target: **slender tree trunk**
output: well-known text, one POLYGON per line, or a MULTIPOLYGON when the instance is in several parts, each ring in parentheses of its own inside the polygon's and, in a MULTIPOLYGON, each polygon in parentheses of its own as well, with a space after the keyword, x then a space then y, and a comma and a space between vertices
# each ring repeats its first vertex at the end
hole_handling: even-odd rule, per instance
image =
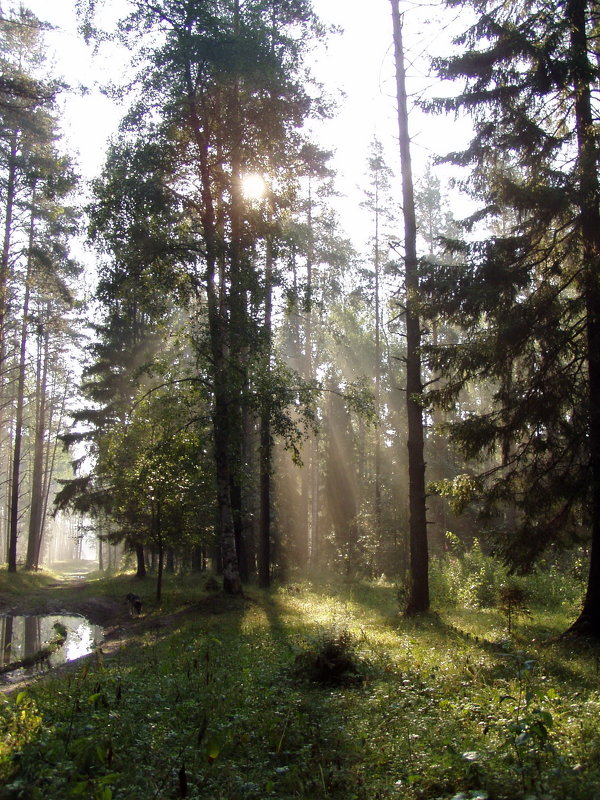
POLYGON ((26 569, 39 569, 40 546, 42 533, 44 498, 43 484, 44 446, 46 427, 46 399, 49 353, 49 332, 46 326, 38 349, 37 384, 37 410, 35 431, 34 450, 28 542, 26 562, 26 569), (41 351, 41 341, 43 342, 43 354, 41 351))
POLYGON ((161 503, 157 502, 155 511, 153 511, 153 519, 154 537, 158 543, 158 559, 157 572, 156 595, 157 602, 160 603, 162 596, 162 586, 164 567, 164 543, 162 535, 161 503))
POLYGON ((8 555, 8 571, 14 573, 17 569, 17 547, 19 512, 20 475, 25 393, 26 358, 30 292, 33 264, 33 244, 35 225, 34 207, 35 203, 35 187, 32 192, 32 205, 30 223, 25 291, 23 306, 19 351, 17 391, 17 402, 15 418, 15 427, 11 484, 10 520, 8 555))
POLYGON ((64 418, 69 385, 67 380, 65 380, 58 417, 56 420, 55 433, 52 441, 53 410, 48 416, 47 427, 47 434, 46 457, 43 472, 43 503, 35 559, 38 564, 41 558, 42 545, 48 511, 48 507, 50 494, 56 461, 59 441, 56 431, 61 430, 64 418))
POLYGON ((5 465, 7 491, 4 499, 6 504, 6 515, 3 520, 3 534, 5 538, 7 560, 10 560, 10 504, 11 500, 10 487, 10 436, 7 429, 4 413, 5 402, 4 389, 6 372, 5 367, 7 355, 7 328, 9 305, 9 284, 11 272, 11 262, 10 258, 13 229, 13 220, 16 195, 17 172, 18 133, 15 129, 12 133, 8 158, 6 181, 6 196, 4 200, 4 228, 2 248, 0 259, 0 458, 5 465))
MULTIPOLYGON (((314 240, 313 217, 312 180, 309 175, 307 219, 308 242, 306 263, 307 267, 306 296, 304 315, 304 329, 305 351, 304 378, 310 384, 313 380, 313 314, 312 316, 314 285, 314 240)), ((319 552, 318 507, 319 479, 318 444, 315 432, 310 432, 307 449, 308 453, 306 468, 309 474, 310 496, 310 503, 306 508, 307 532, 309 538, 310 567, 313 572, 317 569, 319 552)))
POLYGON ((379 171, 375 177, 375 231, 374 254, 375 304, 375 413, 376 417, 375 440, 374 510, 375 524, 375 537, 378 548, 381 544, 381 519, 382 515, 381 492, 381 338, 380 321, 381 317, 380 310, 380 257, 379 234, 379 218, 380 214, 379 205, 379 171))
POLYGON ((4 363, 6 356, 6 328, 8 309, 8 285, 11 272, 10 259, 11 244, 13 231, 13 219, 16 194, 17 166, 18 132, 13 130, 8 159, 6 190, 6 198, 4 202, 4 215, 5 221, 2 252, 0 262, 0 382, 3 378, 4 372, 4 363))
MULTIPOLYGON (((272 457, 273 445, 271 431, 271 407, 269 398, 264 396, 260 419, 260 533, 259 564, 259 585, 263 588, 270 587, 271 557, 271 501, 272 457)), ((271 369, 270 365, 272 345, 272 299, 273 265, 274 257, 271 231, 267 233, 265 268, 265 306, 264 317, 263 344, 265 351, 265 369, 268 383, 271 369)), ((271 225, 271 208, 269 208, 267 223, 271 225)), ((272 199, 268 198, 267 202, 271 205, 272 199)))
POLYGON ((586 302, 589 390, 589 440, 590 450, 592 535, 589 574, 583 609, 570 631, 588 633, 600 636, 600 186, 598 178, 599 154, 595 138, 591 96, 593 73, 589 60, 586 26, 587 0, 571 0, 567 5, 567 13, 571 26, 571 43, 574 80, 579 179, 579 203, 583 250, 584 277, 582 288, 586 302))
POLYGON ((425 479, 423 412, 421 402, 423 391, 421 376, 421 329, 419 316, 416 308, 419 290, 418 269, 416 246, 416 225, 412 174, 402 31, 402 23, 399 10, 399 0, 391 0, 392 8, 395 53, 403 206, 405 253, 406 325, 407 350, 406 361, 406 385, 408 436, 410 568, 410 592, 406 613, 411 615, 429 610, 428 564, 425 479))

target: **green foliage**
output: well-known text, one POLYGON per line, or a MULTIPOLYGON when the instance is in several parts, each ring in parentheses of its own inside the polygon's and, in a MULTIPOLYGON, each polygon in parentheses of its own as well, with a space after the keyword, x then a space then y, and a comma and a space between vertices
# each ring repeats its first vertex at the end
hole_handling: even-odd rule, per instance
POLYGON ((544 793, 547 789, 547 776, 550 769, 559 773, 565 765, 564 760, 559 755, 551 739, 551 730, 554 724, 554 718, 551 712, 541 706, 543 702, 550 706, 556 692, 547 693, 534 679, 535 661, 527 658, 521 653, 515 653, 511 658, 516 667, 518 692, 516 696, 510 695, 502 695, 498 697, 499 715, 492 723, 500 735, 500 746, 508 761, 512 764, 520 778, 523 792, 544 793))
POLYGON ((482 551, 480 543, 476 538, 470 550, 459 556, 450 554, 444 558, 433 558, 431 568, 431 583, 433 600, 443 606, 458 605, 467 608, 489 608, 495 605, 500 586, 506 580, 507 572, 506 568, 499 560, 487 555, 482 551))
MULTIPOLYGON (((424 264, 421 286, 424 295, 423 314, 439 326, 454 327, 455 336, 441 337, 428 351, 430 365, 440 378, 430 395, 431 402, 449 412, 443 429, 481 479, 475 496, 483 519, 498 522, 496 547, 515 568, 528 570, 552 547, 569 545, 589 535, 592 501, 597 399, 595 348, 586 331, 590 317, 595 319, 599 254, 597 241, 599 193, 597 169, 598 143, 593 128, 593 89, 598 79, 597 41, 585 33, 596 26, 594 4, 587 1, 559 4, 551 15, 544 1, 493 4, 484 0, 449 0, 447 6, 462 8, 465 27, 451 55, 434 60, 440 77, 458 81, 456 95, 434 101, 435 109, 471 114, 473 126, 469 144, 445 158, 456 166, 471 168, 463 184, 480 206, 463 225, 462 237, 445 240, 454 262, 437 259, 424 264), (483 402, 472 402, 473 388, 484 386, 483 402)), ((472 498, 448 485, 439 486, 461 510, 472 498)))
POLYGON ((0 785, 6 782, 16 771, 16 765, 14 759, 14 754, 19 752, 28 742, 32 741, 40 731, 42 720, 35 703, 27 693, 19 692, 13 701, 9 702, 2 696, 0 696, 0 785))
POLYGON ((502 599, 503 591, 510 589, 515 592, 515 611, 520 604, 516 600, 516 594, 520 594, 522 604, 534 608, 554 610, 561 609, 572 615, 580 608, 585 578, 585 570, 581 567, 585 560, 585 554, 575 552, 568 557, 564 556, 560 561, 543 561, 537 570, 527 576, 513 576, 509 578, 506 566, 497 557, 483 553, 479 541, 475 540, 471 549, 462 553, 463 546, 454 534, 447 532, 450 552, 446 556, 432 558, 430 579, 434 604, 438 607, 489 608, 506 606, 502 599))
POLYGON ((14 596, 30 595, 50 584, 56 580, 56 576, 49 573, 35 572, 35 573, 20 571, 16 573, 10 573, 3 567, 0 571, 0 592, 5 593, 9 593, 14 596))
POLYGON ((450 507, 455 514, 460 514, 471 503, 472 503, 481 491, 481 481, 474 476, 466 474, 462 474, 450 479, 444 479, 430 483, 428 487, 429 491, 440 495, 448 500, 450 507))
MULTIPOLYGON (((559 644, 536 645, 528 640, 519 652, 487 642, 491 612, 478 610, 455 620, 461 628, 479 632, 479 641, 446 625, 440 617, 400 621, 394 613, 394 587, 382 584, 302 585, 270 595, 256 593, 245 599, 207 597, 190 583, 178 582, 175 609, 184 596, 193 602, 184 613, 154 620, 130 647, 125 641, 114 658, 96 657, 2 705, 5 731, 16 731, 14 740, 4 736, 2 800, 80 797, 105 800, 142 800, 183 796, 221 800, 370 800, 374 798, 417 800, 546 797, 594 800, 600 775, 597 718, 600 709, 594 651, 570 650, 559 644), (299 645, 313 652, 335 650, 361 657, 361 683, 299 681, 294 669, 299 645)), ((565 618, 554 615, 553 632, 564 628, 565 618)), ((115 594, 123 594, 123 578, 113 583, 115 594)))

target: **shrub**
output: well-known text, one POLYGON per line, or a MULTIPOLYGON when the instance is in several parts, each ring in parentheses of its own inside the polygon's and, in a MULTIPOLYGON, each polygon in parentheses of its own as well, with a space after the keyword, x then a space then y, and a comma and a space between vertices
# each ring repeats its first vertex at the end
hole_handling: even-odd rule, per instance
POLYGON ((443 607, 458 606, 469 608, 489 608, 495 605, 500 586, 506 581, 507 573, 506 567, 497 559, 484 553, 478 540, 474 540, 472 549, 460 555, 451 554, 441 559, 433 559, 431 567, 431 592, 435 602, 443 607))
POLYGON ((499 590, 497 604, 500 611, 506 616, 508 625, 508 633, 512 633, 512 624, 514 619, 517 615, 532 616, 527 606, 528 592, 521 586, 515 583, 506 583, 501 586, 499 590))

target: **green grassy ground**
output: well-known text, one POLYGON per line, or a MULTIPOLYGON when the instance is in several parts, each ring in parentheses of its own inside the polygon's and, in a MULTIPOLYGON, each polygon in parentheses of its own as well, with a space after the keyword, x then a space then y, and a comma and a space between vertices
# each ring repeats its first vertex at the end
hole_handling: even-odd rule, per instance
MULTIPOLYGON (((494 610, 454 610, 411 621, 400 618, 394 587, 382 585, 332 586, 298 584, 266 594, 251 589, 244 600, 206 599, 194 578, 168 581, 161 609, 152 605, 152 584, 141 585, 147 603, 146 631, 107 660, 99 656, 63 675, 33 686, 6 701, 1 710, 0 775, 4 784, 0 797, 54 800, 71 797, 142 800, 184 797, 226 800, 305 799, 415 800, 419 798, 578 800, 600 799, 599 651, 579 644, 546 641, 567 626, 566 613, 544 611, 519 622, 509 638, 504 617, 494 610), (319 663, 331 640, 343 647, 351 665, 341 683, 315 682, 307 665, 319 663)), ((120 597, 132 578, 123 576, 110 580, 90 580, 83 593, 120 597)))

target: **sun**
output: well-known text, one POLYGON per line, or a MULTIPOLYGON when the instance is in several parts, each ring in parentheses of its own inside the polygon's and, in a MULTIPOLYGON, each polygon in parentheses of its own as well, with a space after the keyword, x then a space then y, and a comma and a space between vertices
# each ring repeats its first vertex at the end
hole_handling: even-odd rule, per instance
POLYGON ((254 173, 250 173, 242 176, 242 193, 247 200, 254 201, 260 201, 265 197, 267 188, 265 180, 260 174, 254 173))

